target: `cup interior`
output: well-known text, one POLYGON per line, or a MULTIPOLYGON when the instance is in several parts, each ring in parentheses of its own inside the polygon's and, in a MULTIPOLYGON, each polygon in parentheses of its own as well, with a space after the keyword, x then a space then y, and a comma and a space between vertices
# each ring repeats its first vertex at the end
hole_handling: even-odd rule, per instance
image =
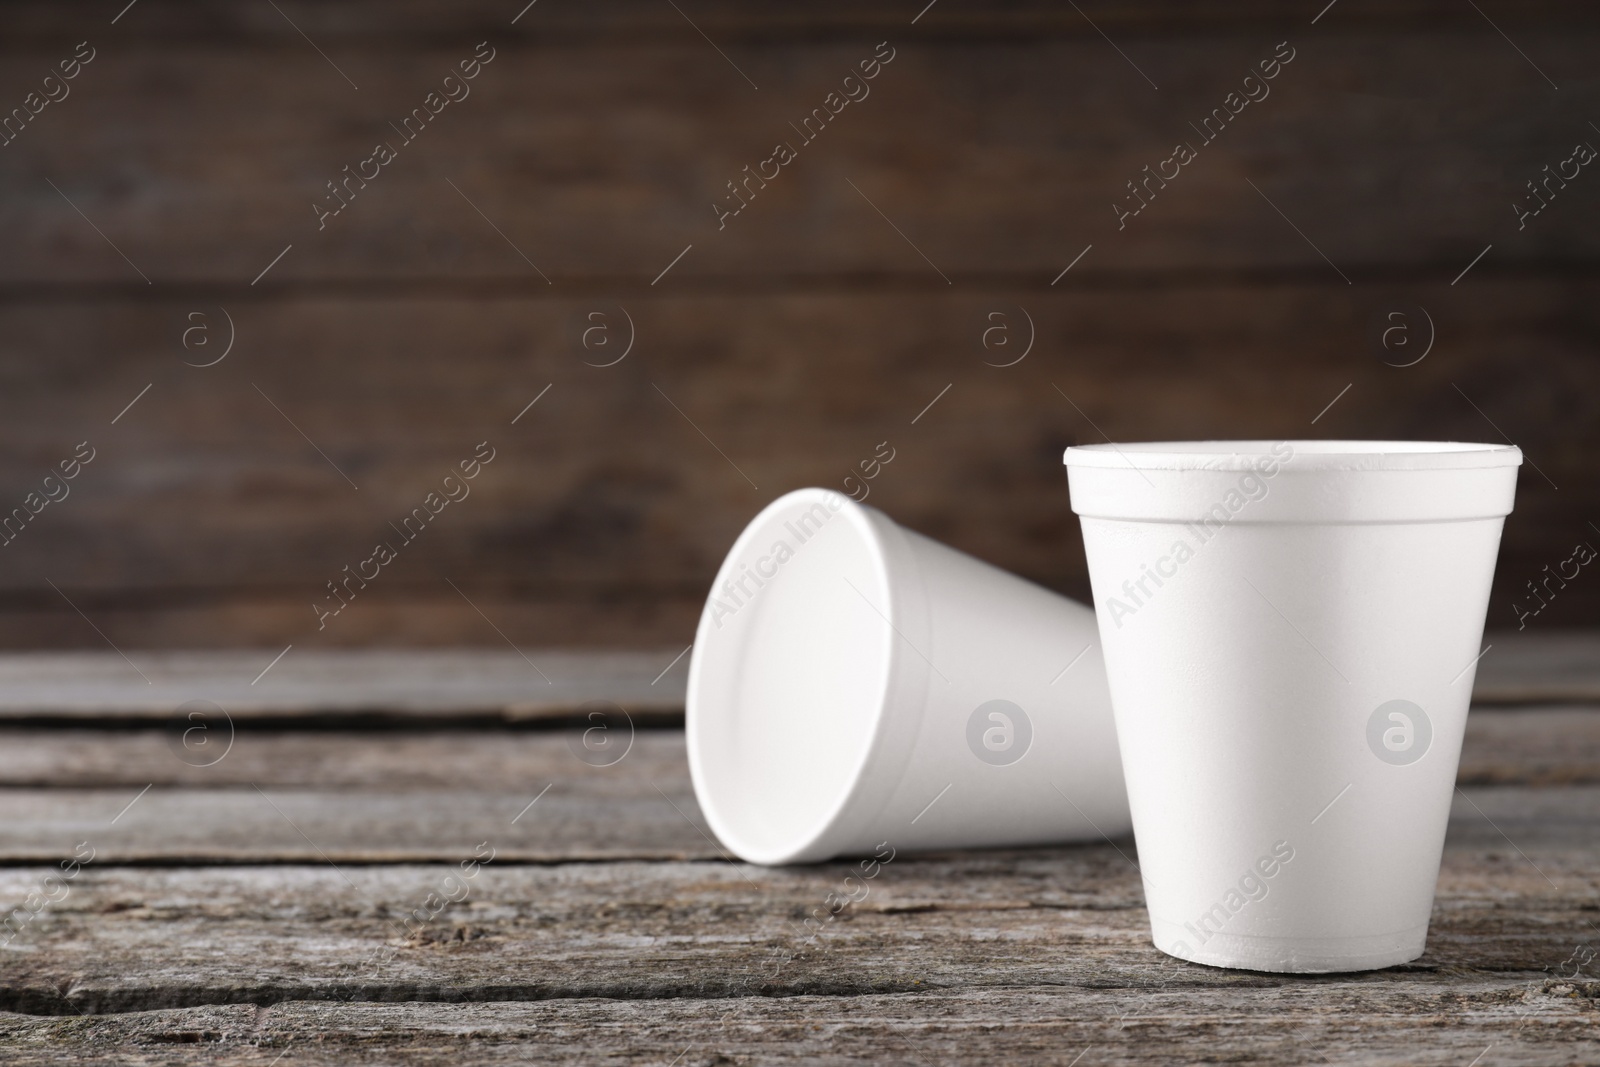
POLYGON ((741 534, 719 572, 699 624, 687 696, 689 757, 698 799, 715 832, 732 850, 752 862, 783 863, 805 854, 839 817, 860 777, 882 717, 890 677, 893 610, 883 548, 865 510, 839 493, 811 488, 790 493, 765 509, 741 534))

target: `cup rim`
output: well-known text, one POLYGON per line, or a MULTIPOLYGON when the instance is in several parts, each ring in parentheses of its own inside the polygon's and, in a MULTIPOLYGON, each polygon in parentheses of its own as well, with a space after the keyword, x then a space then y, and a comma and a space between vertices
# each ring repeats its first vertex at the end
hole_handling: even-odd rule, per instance
MULTIPOLYGON (((762 864, 784 864, 811 855, 840 832, 841 820, 856 802, 864 776, 881 744, 888 699, 901 670, 903 656, 892 636, 898 619, 888 548, 868 509, 841 492, 822 488, 803 488, 786 494, 768 504, 742 531, 723 562, 699 622, 686 692, 686 729, 687 753, 697 800, 717 837, 745 860, 762 864), (726 776, 717 767, 704 731, 741 718, 749 723, 749 713, 723 697, 708 676, 709 649, 718 643, 712 604, 723 581, 770 532, 774 523, 800 505, 834 502, 843 504, 835 514, 844 516, 870 566, 890 624, 875 647, 858 649, 858 654, 878 661, 881 684, 870 698, 872 721, 854 752, 848 756, 849 773, 833 795, 819 801, 820 815, 811 821, 807 830, 784 839, 747 832, 747 822, 732 814, 734 808, 750 804, 748 797, 741 801, 726 784, 716 784, 726 776)), ((723 636, 724 644, 731 637, 735 645, 722 651, 737 661, 747 658, 750 635, 742 629, 723 636)))
POLYGON ((1062 460, 1069 467, 1186 471, 1249 471, 1282 458, 1284 445, 1292 449, 1293 463, 1284 468, 1284 473, 1327 471, 1393 471, 1481 469, 1519 466, 1523 457, 1516 445, 1445 441, 1365 440, 1283 440, 1205 440, 1111 443, 1067 447, 1062 460))

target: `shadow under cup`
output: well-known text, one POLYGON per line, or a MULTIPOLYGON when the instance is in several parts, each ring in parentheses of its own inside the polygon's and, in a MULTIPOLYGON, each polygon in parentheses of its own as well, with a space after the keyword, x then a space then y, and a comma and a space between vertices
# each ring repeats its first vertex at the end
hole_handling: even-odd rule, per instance
POLYGON ((1171 955, 1206 964, 1266 971, 1318 972, 1374 969, 1413 960, 1423 952, 1501 528, 1512 505, 1520 454, 1515 447, 1456 443, 1348 441, 1236 441, 1132 444, 1070 448, 1065 455, 1073 509, 1080 514, 1155 945, 1171 955))

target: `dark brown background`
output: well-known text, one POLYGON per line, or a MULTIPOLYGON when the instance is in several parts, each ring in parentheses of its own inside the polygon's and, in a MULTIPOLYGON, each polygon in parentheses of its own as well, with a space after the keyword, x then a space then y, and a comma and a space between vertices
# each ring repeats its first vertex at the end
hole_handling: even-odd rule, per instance
MULTIPOLYGON (((837 484, 883 440, 897 451, 869 498, 906 524, 1079 598, 1089 593, 1059 452, 1078 441, 1206 437, 1511 438, 1530 457, 1506 531, 1489 626, 1514 628, 1517 590, 1600 535, 1596 491, 1600 178, 1590 166, 1520 233, 1512 209, 1528 181, 1583 139, 1600 146, 1596 13, 1577 4, 1355 3, 1262 4, 1020 4, 922 3, 746 4, 720 0, 594 4, 541 0, 511 25, 522 3, 189 3, 100 4, 8 4, 0 14, 0 109, 9 110, 85 38, 98 56, 0 157, 0 505, 10 509, 85 438, 99 458, 0 555, 0 644, 104 647, 91 624, 122 646, 499 642, 448 577, 509 637, 524 643, 686 643, 714 567, 746 519, 788 488, 837 484), (498 459, 349 609, 318 634, 311 602, 485 438, 498 459), (1149 208, 1118 233, 1110 204, 1285 39, 1297 58, 1149 208), (486 38, 497 59, 320 234, 310 204, 486 38), (721 233, 710 204, 885 39, 897 58, 721 233), (1371 324, 1390 310, 1421 305, 1438 333, 1428 358, 1403 370, 1380 363, 1371 324), (630 356, 609 369, 579 339, 597 310, 621 333, 620 307, 637 328, 630 356), (210 369, 181 341, 195 311, 223 343, 223 307, 237 326, 232 354, 210 369), (1009 316, 1013 347, 983 348, 993 312, 1009 316), (1024 341, 1023 308, 1038 330, 1028 358, 1002 369, 1024 341), (452 181, 544 273, 549 285, 451 185, 452 181), (355 490, 284 418, 289 417, 360 487, 355 490)), ((1600 575, 1584 569, 1529 629, 1600 619, 1600 575)))

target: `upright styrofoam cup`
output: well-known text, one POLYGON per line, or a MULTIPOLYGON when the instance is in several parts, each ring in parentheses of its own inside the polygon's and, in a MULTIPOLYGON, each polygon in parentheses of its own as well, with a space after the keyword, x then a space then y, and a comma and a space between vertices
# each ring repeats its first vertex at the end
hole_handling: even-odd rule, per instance
POLYGON ((1456 443, 1360 441, 1221 441, 1074 447, 1065 453, 1073 509, 1080 515, 1123 758, 1154 944, 1171 955, 1211 965, 1280 972, 1355 971, 1400 964, 1423 952, 1502 523, 1512 504, 1520 453, 1515 447, 1456 443))
POLYGON ((715 834, 738 856, 759 864, 815 862, 842 855, 898 850, 1021 845, 1120 836, 1131 827, 1093 612, 1077 603, 899 526, 877 510, 829 490, 803 488, 772 502, 741 533, 719 572, 698 626, 686 697, 688 753, 697 798, 715 834))

